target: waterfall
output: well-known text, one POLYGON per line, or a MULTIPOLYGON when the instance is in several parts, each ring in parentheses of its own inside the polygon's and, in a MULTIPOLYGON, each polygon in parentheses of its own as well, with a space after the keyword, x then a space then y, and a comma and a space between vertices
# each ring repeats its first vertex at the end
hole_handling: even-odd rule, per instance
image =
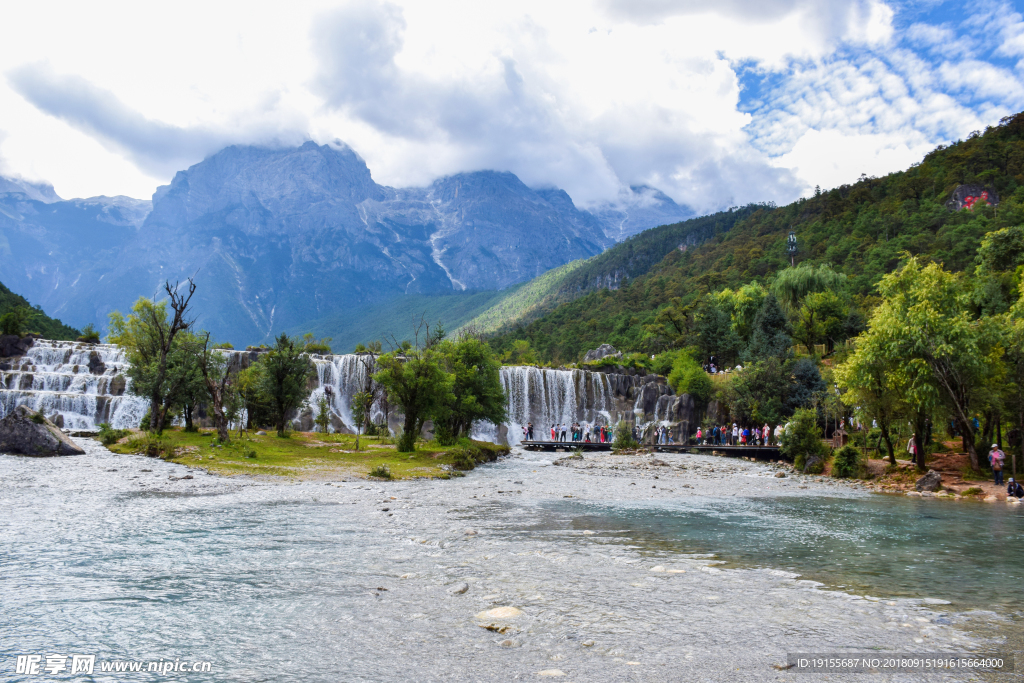
MULTIPOLYGON (((0 419, 19 405, 26 405, 46 415, 71 430, 94 430, 104 421, 116 428, 137 427, 148 408, 148 400, 131 394, 131 381, 126 375, 128 363, 122 350, 114 345, 42 340, 37 340, 25 355, 9 360, 0 372, 0 419)), ((514 445, 522 441, 524 425, 533 422, 536 439, 549 439, 551 424, 612 425, 620 419, 632 417, 635 409, 642 405, 637 378, 579 370, 559 370, 522 366, 502 366, 499 378, 508 398, 507 441, 514 445)), ((366 356, 358 354, 314 355, 309 356, 316 369, 316 381, 311 382, 307 408, 291 422, 296 429, 310 429, 319 399, 328 394, 334 431, 353 431, 352 407, 354 396, 367 386, 366 356)), ((477 423, 472 431, 475 438, 497 441, 501 438, 497 424, 477 423)), ((226 351, 232 367, 241 368, 256 359, 256 352, 226 351)), ((383 420, 383 409, 375 403, 370 416, 376 424, 383 420)), ((655 410, 662 411, 660 400, 655 410)))
MULTIPOLYGON (((549 441, 551 424, 588 423, 592 425, 612 425, 622 412, 608 376, 602 373, 580 370, 557 370, 523 366, 503 366, 500 371, 501 382, 508 398, 507 414, 508 442, 515 445, 522 441, 524 425, 533 422, 535 439, 549 441)), ((494 425, 476 425, 473 435, 493 439, 494 425)))
MULTIPOLYGON (((354 432, 354 420, 352 416, 352 406, 355 394, 364 390, 367 384, 367 362, 372 372, 374 366, 369 360, 369 356, 360 354, 341 354, 337 355, 310 355, 316 368, 318 386, 313 389, 307 402, 315 415, 318 401, 326 394, 326 386, 331 388, 329 405, 333 414, 338 417, 347 429, 354 432)), ((378 404, 374 403, 371 409, 371 421, 377 423, 383 419, 383 412, 378 404)))
POLYGON ((96 430, 100 423, 108 422, 115 428, 136 427, 148 408, 148 400, 130 394, 130 380, 124 373, 127 362, 121 349, 113 345, 43 340, 37 340, 25 355, 14 359, 7 370, 0 370, 0 419, 18 406, 25 405, 51 418, 61 417, 64 428, 74 430, 96 430))

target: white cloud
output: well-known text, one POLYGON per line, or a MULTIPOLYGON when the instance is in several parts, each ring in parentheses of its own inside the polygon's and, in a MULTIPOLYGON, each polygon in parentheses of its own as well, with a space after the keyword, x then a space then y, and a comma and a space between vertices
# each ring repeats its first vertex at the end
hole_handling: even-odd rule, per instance
POLYGON ((933 147, 931 143, 924 141, 917 135, 916 143, 909 143, 904 136, 897 134, 847 134, 834 129, 822 131, 807 129, 789 152, 774 160, 781 167, 793 169, 798 176, 808 182, 803 192, 808 194, 813 184, 826 189, 855 182, 861 174, 880 176, 920 161, 933 147), (826 155, 821 150, 829 150, 826 155))
POLYGON ((488 168, 513 171, 529 184, 563 186, 580 204, 614 198, 628 184, 651 184, 681 202, 706 210, 753 200, 789 201, 811 186, 900 169, 931 146, 992 123, 1022 103, 1019 80, 1003 65, 986 62, 985 39, 1004 56, 1023 55, 1019 13, 994 4, 1001 32, 932 24, 921 18, 903 32, 893 5, 877 0, 721 0, 715 3, 679 0, 520 0, 515 3, 297 0, 287 6, 230 3, 133 4, 101 7, 70 3, 58 7, 23 2, 6 9, 0 44, 0 150, 11 172, 53 182, 61 195, 108 194, 147 195, 175 171, 232 142, 346 141, 364 157, 378 181, 398 186, 426 184, 441 174, 488 168), (741 68, 770 82, 754 112, 742 111, 741 68))

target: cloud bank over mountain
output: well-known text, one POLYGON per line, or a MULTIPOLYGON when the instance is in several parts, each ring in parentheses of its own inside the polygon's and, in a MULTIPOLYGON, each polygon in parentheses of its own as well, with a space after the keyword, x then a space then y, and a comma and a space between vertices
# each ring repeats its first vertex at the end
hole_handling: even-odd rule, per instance
POLYGON ((174 173, 228 144, 295 145, 308 138, 324 144, 342 138, 366 159, 380 182, 394 187, 426 186, 441 176, 487 169, 513 172, 531 187, 562 187, 582 206, 612 203, 632 186, 654 187, 678 202, 704 211, 752 201, 790 201, 820 184, 826 187, 903 168, 937 144, 964 137, 1024 107, 1024 18, 1010 2, 983 1, 970 6, 932 0, 827 2, 807 0, 629 0, 493 3, 342 2, 297 2, 287 12, 238 10, 242 5, 204 5, 198 23, 188 3, 169 13, 158 4, 103 11, 66 6, 56 27, 44 8, 27 3, 8 10, 8 18, 22 28, 0 46, 0 151, 8 174, 52 182, 61 195, 148 195, 174 173))

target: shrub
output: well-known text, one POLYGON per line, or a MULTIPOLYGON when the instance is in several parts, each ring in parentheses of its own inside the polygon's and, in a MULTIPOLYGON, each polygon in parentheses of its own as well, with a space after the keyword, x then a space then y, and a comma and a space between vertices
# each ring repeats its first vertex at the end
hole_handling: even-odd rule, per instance
POLYGON ((167 443, 163 438, 150 433, 142 432, 126 442, 128 449, 136 453, 147 455, 152 457, 156 457, 167 453, 167 443))
POLYGON ((109 423, 101 423, 99 426, 98 440, 105 446, 111 445, 132 433, 126 429, 113 429, 109 423))
POLYGON ((92 344, 100 343, 100 336, 91 323, 83 327, 82 334, 77 339, 77 341, 92 344))
POLYGON ((397 452, 414 452, 415 448, 416 433, 403 431, 398 437, 397 442, 397 452))
POLYGON ((44 416, 40 412, 35 412, 30 417, 31 421, 37 424, 45 424, 46 421, 44 416))
POLYGON ((832 476, 839 478, 861 478, 864 474, 866 469, 862 453, 858 448, 848 445, 835 452, 832 463, 832 476))
POLYGON ((822 441, 821 433, 818 427, 815 412, 809 409, 802 409, 795 412, 793 418, 786 426, 781 439, 780 450, 781 454, 792 460, 796 469, 803 470, 808 460, 815 455, 823 461, 827 455, 827 450, 822 441))
POLYGON ((713 388, 711 379, 696 360, 690 355, 685 353, 679 353, 673 363, 672 370, 668 376, 668 382, 678 394, 689 394, 694 400, 698 407, 703 408, 710 400, 713 388))
POLYGON ((476 460, 471 453, 465 450, 454 452, 452 458, 452 466, 458 470, 471 470, 475 468, 476 464, 476 460))
POLYGON ((635 448, 639 445, 633 436, 631 426, 624 421, 620 421, 615 430, 615 434, 612 446, 616 450, 631 449, 635 448))
POLYGON ((368 476, 370 477, 382 479, 391 480, 393 476, 387 465, 382 464, 371 469, 368 476))
POLYGON ((975 496, 983 494, 983 489, 976 487, 970 487, 961 493, 962 496, 975 496))

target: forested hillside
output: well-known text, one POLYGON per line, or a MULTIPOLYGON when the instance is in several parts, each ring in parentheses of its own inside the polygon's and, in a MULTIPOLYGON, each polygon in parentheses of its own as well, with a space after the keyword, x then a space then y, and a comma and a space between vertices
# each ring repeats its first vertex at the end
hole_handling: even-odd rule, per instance
POLYGON ((45 338, 59 340, 72 340, 81 335, 80 331, 64 324, 59 320, 51 318, 44 313, 39 307, 32 307, 24 297, 14 293, 0 282, 0 324, 5 329, 0 329, 2 333, 14 332, 17 326, 17 332, 31 332, 40 334, 45 338))
POLYGON ((686 342, 684 329, 693 316, 695 305, 703 294, 729 290, 726 296, 734 307, 744 286, 769 285, 777 273, 791 263, 786 250, 788 232, 795 232, 798 242, 795 263, 810 266, 829 264, 847 279, 845 288, 850 296, 848 333, 853 335, 876 303, 875 285, 885 273, 893 271, 907 253, 943 264, 950 271, 974 271, 977 250, 985 233, 1009 226, 1024 224, 1024 113, 949 146, 940 146, 910 169, 880 178, 863 177, 858 181, 782 207, 755 205, 644 232, 649 244, 662 235, 669 242, 686 235, 703 235, 672 251, 643 274, 628 280, 628 263, 643 263, 642 254, 624 255, 625 242, 591 261, 615 259, 624 265, 617 290, 612 280, 600 281, 578 268, 571 281, 581 288, 594 283, 602 288, 560 305, 539 319, 502 332, 490 342, 499 351, 510 351, 517 340, 526 340, 540 359, 555 363, 576 362, 587 349, 607 342, 627 351, 654 352, 686 342), (993 207, 981 199, 968 209, 947 206, 961 185, 978 185, 993 193, 993 207))

